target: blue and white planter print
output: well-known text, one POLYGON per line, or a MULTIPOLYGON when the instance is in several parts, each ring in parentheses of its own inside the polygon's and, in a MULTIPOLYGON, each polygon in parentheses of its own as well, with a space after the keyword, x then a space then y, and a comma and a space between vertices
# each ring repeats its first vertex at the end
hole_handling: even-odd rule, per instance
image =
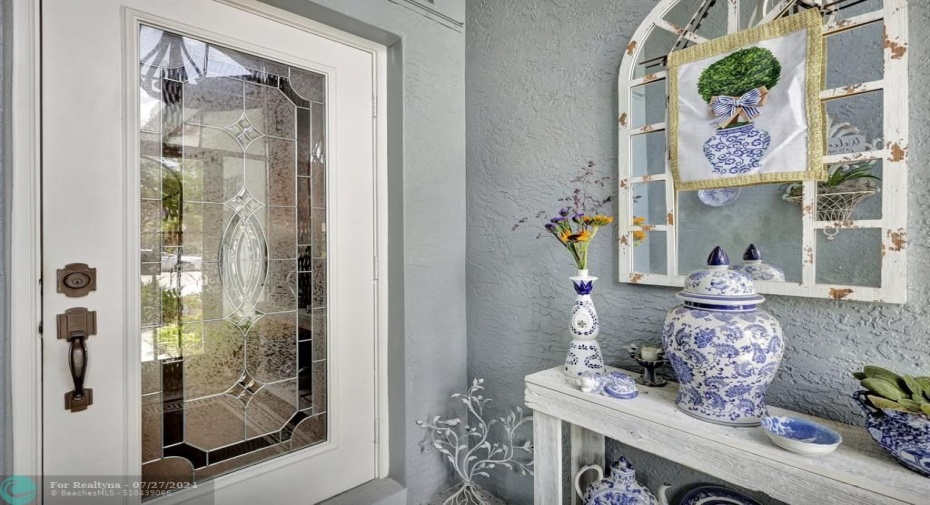
POLYGON ((866 397, 869 393, 865 391, 857 391, 853 396, 867 416, 866 426, 873 439, 902 465, 922 475, 930 477, 930 420, 923 414, 906 412, 889 409, 877 409, 870 404, 866 397))
POLYGON ((752 122, 743 126, 719 130, 704 143, 703 150, 705 156, 713 167, 712 173, 720 175, 743 175, 757 172, 762 166, 762 160, 770 144, 770 136, 767 131, 757 128, 752 122))
POLYGON ((564 366, 564 372, 571 377, 580 377, 583 372, 602 373, 604 369, 603 357, 596 339, 600 328, 598 315, 590 295, 597 277, 592 277, 588 275, 586 270, 581 270, 577 276, 571 277, 576 293, 576 297, 571 313, 571 320, 570 331, 573 339, 564 366))
POLYGON ((774 378, 784 353, 782 330, 777 320, 756 306, 765 299, 756 293, 751 280, 739 273, 729 269, 729 259, 723 250, 717 246, 708 258, 708 268, 691 273, 685 281, 685 289, 677 295, 685 303, 668 312, 663 331, 663 345, 666 357, 672 366, 680 382, 676 403, 681 410, 699 419, 722 424, 740 426, 758 426, 762 417, 766 416, 764 397, 767 388, 774 378))

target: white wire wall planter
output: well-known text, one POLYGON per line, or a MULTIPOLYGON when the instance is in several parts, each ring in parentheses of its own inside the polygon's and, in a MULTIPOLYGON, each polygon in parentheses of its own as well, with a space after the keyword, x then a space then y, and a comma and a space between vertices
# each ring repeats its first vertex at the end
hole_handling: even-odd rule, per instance
MULTIPOLYGON (((849 201, 876 195, 818 195, 817 181, 804 181, 800 202, 800 278, 794 282, 755 281, 760 293, 903 304, 906 300, 908 90, 907 0, 884 0, 874 11, 843 17, 835 13, 865 0, 662 0, 638 28, 626 48, 618 77, 619 169, 618 221, 619 225, 619 281, 629 283, 681 287, 687 273, 679 270, 679 202, 668 164, 668 151, 665 139, 667 103, 664 62, 668 48, 656 52, 650 45, 651 34, 665 32, 676 38, 672 51, 696 44, 785 16, 806 8, 818 8, 824 13, 824 44, 832 37, 879 23, 883 26, 881 78, 822 90, 820 96, 822 103, 873 93, 881 94, 881 141, 860 152, 824 155, 823 164, 834 166, 877 160, 882 169, 880 218, 856 219, 849 201), (829 239, 845 229, 869 230, 880 262, 880 282, 869 285, 818 282, 818 237, 822 232, 829 239), (642 188, 652 197, 664 197, 664 215, 634 220, 634 200, 642 188), (651 241, 642 237, 661 239, 655 243, 664 247, 665 257, 657 261, 658 268, 637 268, 634 251, 651 241), (701 22, 716 3, 726 8, 726 31, 700 30, 701 22), (692 4, 695 9, 687 24, 674 24, 669 17, 684 19, 681 8, 692 4), (654 95, 661 88, 661 107, 643 106, 645 95, 654 95), (664 151, 664 166, 653 157, 644 154, 664 151)), ((655 259, 661 246, 650 252, 655 259)), ((853 255, 848 262, 860 261, 853 255)))
MULTIPOLYGON (((819 182, 815 202, 817 220, 832 223, 844 223, 851 220, 858 205, 882 190, 870 179, 859 179, 831 187, 819 182)), ((856 127, 846 122, 834 122, 827 114, 827 135, 828 143, 836 143, 840 145, 859 144, 866 151, 880 150, 883 142, 878 138, 869 143, 856 127)), ((827 164, 828 172, 831 176, 837 172, 849 172, 861 168, 869 169, 875 166, 878 160, 873 159, 845 163, 827 164)), ((803 184, 799 182, 786 185, 786 190, 781 199, 803 207, 803 184)), ((828 240, 833 240, 842 229, 828 224, 821 231, 828 240)))

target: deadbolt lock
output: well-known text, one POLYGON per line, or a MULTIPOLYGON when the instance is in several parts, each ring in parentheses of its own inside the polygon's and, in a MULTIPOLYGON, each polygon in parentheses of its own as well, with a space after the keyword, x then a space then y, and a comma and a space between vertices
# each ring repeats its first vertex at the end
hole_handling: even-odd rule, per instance
POLYGON ((57 270, 57 291, 64 294, 69 297, 79 297, 87 295, 91 291, 96 290, 96 268, 92 268, 83 263, 73 263, 67 265, 62 269, 57 270))

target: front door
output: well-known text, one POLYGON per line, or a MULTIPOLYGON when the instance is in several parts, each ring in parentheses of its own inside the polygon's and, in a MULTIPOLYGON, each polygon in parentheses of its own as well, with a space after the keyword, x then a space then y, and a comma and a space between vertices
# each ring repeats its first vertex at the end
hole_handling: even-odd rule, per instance
MULTIPOLYGON (((375 416, 375 290, 372 268, 375 252, 374 69, 372 53, 211 0, 42 0, 43 461, 46 503, 82 503, 65 483, 50 491, 50 482, 95 475, 103 483, 128 475, 114 502, 153 501, 182 502, 207 493, 218 503, 312 504, 376 477, 375 416)), ((83 503, 103 503, 104 492, 83 503)))

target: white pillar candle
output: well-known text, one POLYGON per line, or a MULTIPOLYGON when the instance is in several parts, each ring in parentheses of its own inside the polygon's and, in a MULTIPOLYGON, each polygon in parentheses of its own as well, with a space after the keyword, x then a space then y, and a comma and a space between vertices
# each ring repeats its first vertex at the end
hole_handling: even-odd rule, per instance
POLYGON ((641 349, 641 359, 645 361, 657 361, 659 358, 659 353, 660 349, 656 347, 648 346, 643 346, 641 349))

